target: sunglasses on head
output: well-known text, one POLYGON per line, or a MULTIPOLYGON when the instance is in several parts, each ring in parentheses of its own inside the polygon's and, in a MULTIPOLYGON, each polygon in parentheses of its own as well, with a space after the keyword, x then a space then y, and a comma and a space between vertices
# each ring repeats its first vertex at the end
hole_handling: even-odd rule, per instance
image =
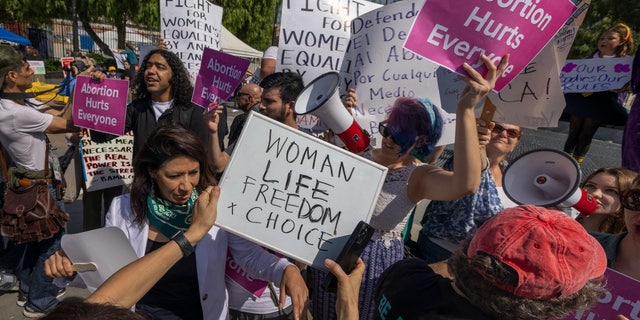
POLYGON ((623 192, 620 196, 620 200, 623 207, 630 210, 636 211, 640 211, 640 189, 633 189, 623 192))
POLYGON ((508 129, 499 124, 495 124, 492 130, 493 133, 500 134, 504 131, 506 131, 509 138, 519 138, 521 135, 521 131, 517 129, 508 129))
POLYGON ((390 137, 393 142, 396 143, 391 133, 387 128, 386 123, 386 121, 384 121, 379 123, 379 128, 378 128, 381 135, 385 138, 390 137))

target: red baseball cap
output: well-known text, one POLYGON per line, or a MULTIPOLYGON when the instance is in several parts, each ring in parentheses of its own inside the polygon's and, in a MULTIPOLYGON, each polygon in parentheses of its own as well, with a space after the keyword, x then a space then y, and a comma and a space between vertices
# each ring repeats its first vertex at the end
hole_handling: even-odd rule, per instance
POLYGON ((496 278, 488 277, 478 270, 481 275, 497 287, 520 297, 540 300, 567 296, 577 292, 590 280, 602 276, 606 270, 607 262, 605 252, 597 240, 587 233, 583 226, 562 212, 529 205, 525 205, 506 209, 485 222, 476 232, 466 253, 470 260, 479 252, 487 254, 514 269, 518 275, 518 282, 516 286, 501 282, 496 278))

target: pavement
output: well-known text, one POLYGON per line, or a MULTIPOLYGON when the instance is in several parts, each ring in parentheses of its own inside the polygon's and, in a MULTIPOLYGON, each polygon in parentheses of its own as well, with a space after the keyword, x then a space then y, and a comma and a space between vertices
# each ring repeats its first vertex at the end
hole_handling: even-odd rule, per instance
MULTIPOLYGON (((590 150, 581 166, 583 178, 598 168, 606 166, 620 166, 622 132, 621 128, 615 128, 601 127, 597 133, 590 150)), ((548 148, 562 150, 568 131, 568 124, 561 121, 557 128, 549 128, 537 130, 524 129, 524 133, 517 148, 513 151, 512 158, 529 151, 542 148, 548 148)), ((17 291, 0 292, 0 319, 28 319, 22 316, 22 308, 16 305, 17 291)), ((67 227, 68 233, 76 233, 82 231, 82 200, 81 195, 74 203, 66 204, 66 209, 71 217, 67 227)), ((66 149, 63 135, 52 135, 51 138, 55 151, 59 155, 63 154, 66 149)), ((86 289, 78 288, 69 288, 63 299, 71 297, 82 298, 88 297, 89 293, 86 289)), ((417 215, 414 219, 414 224, 411 235, 416 239, 421 226, 415 224, 421 220, 420 214, 423 210, 416 210, 417 215)), ((229 126, 236 115, 241 114, 237 109, 228 108, 228 122, 229 126)))

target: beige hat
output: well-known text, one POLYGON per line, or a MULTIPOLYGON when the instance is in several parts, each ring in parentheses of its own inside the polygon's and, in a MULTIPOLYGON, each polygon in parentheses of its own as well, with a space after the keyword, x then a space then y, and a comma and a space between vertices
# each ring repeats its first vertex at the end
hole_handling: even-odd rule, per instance
POLYGON ((10 46, 4 45, 0 45, 0 88, 2 88, 3 83, 5 75, 10 71, 21 65, 23 60, 23 55, 17 50, 10 46))

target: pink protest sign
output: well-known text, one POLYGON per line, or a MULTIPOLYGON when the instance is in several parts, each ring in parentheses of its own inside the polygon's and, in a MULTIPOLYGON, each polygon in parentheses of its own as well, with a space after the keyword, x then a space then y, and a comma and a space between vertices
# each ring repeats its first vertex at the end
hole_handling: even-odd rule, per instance
POLYGON ((227 252, 225 275, 230 279, 235 282, 250 293, 256 297, 260 297, 263 293, 268 285, 268 282, 259 279, 255 279, 249 275, 234 261, 232 256, 230 252, 227 252))
POLYGON ((77 126, 117 135, 124 135, 124 130, 129 82, 125 80, 109 79, 104 79, 100 82, 92 79, 86 76, 77 76, 73 98, 73 122, 77 126))
POLYGON ((500 91, 526 67, 563 25, 576 8, 570 0, 545 0, 537 1, 507 0, 469 0, 464 2, 447 0, 427 0, 414 23, 405 43, 405 48, 461 74, 465 73, 461 67, 464 62, 468 62, 481 73, 485 73, 486 69, 478 59, 483 52, 497 64, 505 54, 511 54, 508 66, 503 75, 496 83, 495 90, 500 91))
POLYGON ((630 319, 640 319, 640 282, 623 274, 611 269, 607 269, 605 273, 606 281, 606 290, 598 299, 598 303, 594 308, 584 311, 580 311, 564 319, 566 320, 572 320, 615 319, 617 315, 623 315, 630 319))
POLYGON ((233 93, 235 89, 243 78, 245 74, 250 62, 245 59, 237 57, 205 47, 199 72, 196 81, 192 97, 192 102, 206 109, 211 102, 221 102, 229 98, 233 93))

